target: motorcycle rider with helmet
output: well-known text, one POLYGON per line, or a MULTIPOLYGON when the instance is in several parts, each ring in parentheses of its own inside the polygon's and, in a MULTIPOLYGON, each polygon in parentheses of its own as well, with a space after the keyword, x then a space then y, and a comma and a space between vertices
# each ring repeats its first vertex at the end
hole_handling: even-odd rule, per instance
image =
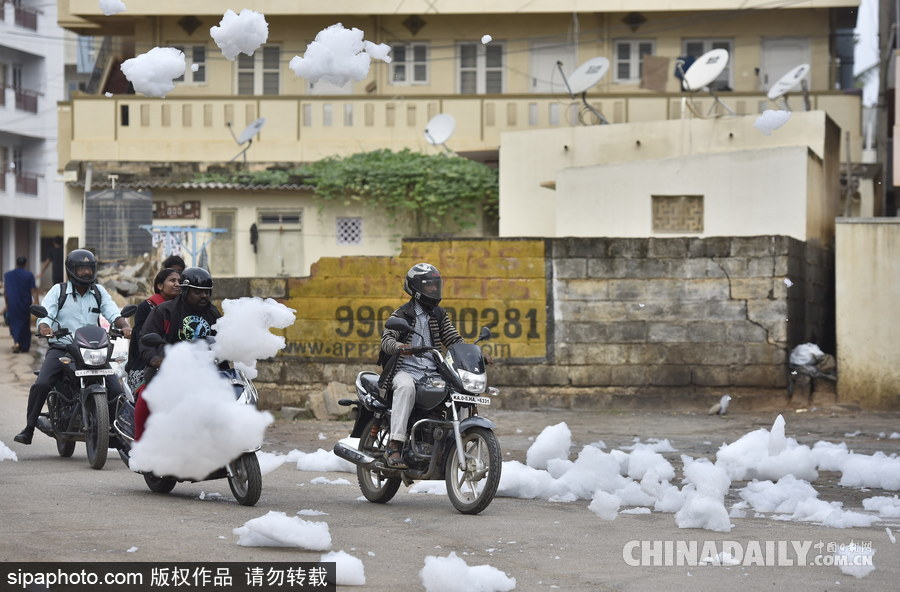
POLYGON ((407 469, 401 454, 406 437, 407 424, 415 403, 416 383, 428 377, 437 375, 437 368, 431 357, 412 355, 415 347, 430 346, 446 348, 463 340, 444 308, 438 306, 442 298, 442 278, 437 268, 428 263, 418 263, 408 271, 404 280, 403 289, 411 297, 409 301, 394 311, 392 315, 406 320, 415 331, 406 333, 388 329, 384 330, 381 340, 381 353, 379 361, 383 369, 378 385, 387 390, 393 389, 390 435, 386 461, 391 468, 407 469))
MULTIPOLYGON (((122 330, 124 337, 130 338, 131 330, 128 320, 120 315, 120 310, 104 287, 96 283, 97 271, 97 260, 91 251, 84 249, 75 249, 68 254, 64 264, 69 281, 52 286, 40 303, 48 311, 48 316, 37 320, 37 328, 41 335, 48 336, 53 334, 51 323, 56 322, 60 328, 68 329, 71 334, 83 326, 98 324, 100 315, 122 330)), ((26 415, 26 427, 14 437, 14 441, 27 445, 31 444, 34 431, 52 385, 58 380, 64 368, 60 359, 66 355, 65 349, 57 346, 72 341, 72 335, 50 340, 50 345, 37 377, 29 392, 26 415)), ((112 400, 124 391, 117 376, 106 376, 106 386, 112 400)))
MULTIPOLYGON (((213 287, 213 279, 208 271, 199 267, 187 267, 181 274, 181 293, 171 300, 163 302, 153 309, 144 323, 141 333, 145 335, 155 333, 161 336, 165 344, 174 344, 181 341, 192 341, 203 338, 212 333, 212 327, 222 315, 211 299, 213 287)), ((148 368, 144 384, 148 384, 164 359, 161 347, 148 346, 140 343, 140 356, 148 368)), ((149 411, 143 397, 139 395, 135 408, 135 441, 140 438, 149 411)))

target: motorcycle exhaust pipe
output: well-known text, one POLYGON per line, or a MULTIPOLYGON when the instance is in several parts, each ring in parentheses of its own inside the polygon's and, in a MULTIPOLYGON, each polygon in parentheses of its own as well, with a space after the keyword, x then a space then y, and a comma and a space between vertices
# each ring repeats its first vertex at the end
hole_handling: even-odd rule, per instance
POLYGON ((367 467, 370 466, 376 462, 375 458, 341 442, 337 442, 334 446, 333 451, 336 455, 356 465, 367 467))

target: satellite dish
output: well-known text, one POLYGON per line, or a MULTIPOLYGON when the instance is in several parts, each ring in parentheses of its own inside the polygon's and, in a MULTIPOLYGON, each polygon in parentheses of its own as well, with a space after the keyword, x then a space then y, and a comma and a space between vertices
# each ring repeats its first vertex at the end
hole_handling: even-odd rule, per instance
POLYGON ((609 68, 609 60, 605 57, 596 57, 587 61, 581 65, 571 74, 567 80, 567 85, 572 96, 585 92, 599 82, 606 74, 609 68))
POLYGON ((238 145, 246 144, 246 146, 236 155, 229 161, 235 160, 239 156, 243 156, 244 164, 247 160, 246 155, 247 151, 252 144, 254 137, 260 132, 266 121, 266 118, 258 118, 252 122, 242 131, 240 135, 235 137, 229 121, 226 124, 229 130, 238 145))
MULTIPOLYGON (((708 118, 713 112, 717 103, 732 115, 736 113, 722 102, 715 93, 715 89, 709 85, 725 70, 730 56, 727 50, 719 48, 705 53, 698 58, 694 62, 686 71, 682 72, 681 86, 683 90, 691 93, 706 88, 715 101, 706 116, 708 118)), ((693 105, 693 101, 682 99, 683 104, 689 104, 692 111, 700 117, 704 117, 693 105)), ((679 60, 677 66, 680 72, 684 61, 679 60)))
POLYGON ((424 132, 425 139, 429 144, 443 146, 448 152, 452 152, 445 144, 454 133, 456 124, 455 119, 451 114, 441 113, 431 118, 426 125, 424 132))
POLYGON ((691 92, 697 91, 706 87, 716 79, 724 70, 727 65, 729 57, 728 50, 721 49, 714 49, 704 54, 693 63, 684 74, 682 80, 682 89, 691 92))
POLYGON ((588 112, 594 115, 601 124, 606 124, 610 123, 596 108, 588 103, 586 99, 586 92, 600 81, 606 74, 609 68, 609 60, 605 57, 595 57, 583 63, 567 78, 562 68, 562 62, 558 61, 556 65, 562 76, 571 97, 581 94, 582 101, 584 105, 578 119, 585 123, 583 115, 588 112))
POLYGON ((260 132, 266 121, 266 118, 258 118, 248 125, 237 138, 236 140, 238 144, 243 144, 247 142, 251 142, 254 137, 260 132))
POLYGON ((806 77, 809 72, 810 68, 809 64, 800 64, 789 71, 776 81, 768 91, 767 96, 770 100, 775 101, 780 98, 783 98, 785 107, 789 110, 786 94, 792 90, 799 84, 802 88, 807 111, 809 107, 808 89, 806 81, 806 77))

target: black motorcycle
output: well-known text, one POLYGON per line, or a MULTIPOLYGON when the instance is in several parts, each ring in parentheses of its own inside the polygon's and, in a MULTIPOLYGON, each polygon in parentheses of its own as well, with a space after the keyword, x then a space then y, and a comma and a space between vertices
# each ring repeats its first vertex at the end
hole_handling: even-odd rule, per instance
MULTIPOLYGON (((169 493, 178 482, 195 482, 226 478, 234 497, 241 505, 252 506, 256 504, 261 496, 262 484, 262 474, 256 454, 258 448, 243 453, 225 466, 214 471, 202 479, 184 479, 172 476, 159 476, 149 472, 141 472, 148 488, 155 493, 169 493)), ((124 463, 130 468, 130 452, 134 442, 134 398, 127 389, 118 399, 114 427, 122 443, 119 453, 124 463)), ((258 405, 258 392, 250 379, 241 371, 224 364, 219 364, 218 373, 231 384, 237 404, 258 405)), ((164 353, 164 341, 158 334, 150 333, 141 337, 141 345, 159 348, 160 354, 164 353)), ((213 343, 213 337, 206 337, 207 344, 213 343)))
MULTIPOLYGON (((90 467, 101 470, 105 464, 110 446, 119 447, 120 443, 117 434, 110 426, 110 408, 114 408, 115 400, 110 400, 105 381, 107 376, 115 376, 115 371, 110 365, 113 349, 112 339, 123 336, 122 330, 111 325, 108 330, 96 325, 85 326, 78 329, 72 335, 68 329, 60 327, 56 319, 50 319, 56 327, 48 338, 63 338, 71 336, 71 340, 54 343, 49 347, 64 350, 66 355, 60 358, 65 368, 59 381, 51 388, 47 400, 48 412, 40 414, 36 426, 38 430, 56 440, 58 453, 62 457, 72 457, 77 441, 84 441, 90 467)), ((39 318, 48 318, 48 312, 44 306, 34 305, 30 307, 31 314, 39 318)), ((125 318, 133 316, 137 309, 135 305, 126 305, 120 313, 125 318)))
MULTIPOLYGON (((483 394, 497 395, 500 391, 488 386, 484 357, 478 343, 490 337, 490 329, 485 326, 474 344, 459 343, 449 347, 445 357, 434 347, 413 348, 413 355, 431 356, 437 365, 439 376, 417 385, 415 405, 411 415, 402 457, 408 469, 390 468, 385 461, 390 432, 389 394, 382 392, 378 385, 379 375, 369 371, 360 372, 356 378, 357 400, 342 399, 340 405, 355 406, 356 418, 350 437, 359 438, 358 450, 342 442, 335 443, 334 454, 357 465, 358 484, 364 496, 371 502, 386 503, 394 497, 401 483, 409 485, 415 481, 444 478, 451 503, 462 514, 478 514, 488 506, 495 496, 500 479, 502 462, 501 451, 492 422, 478 415, 478 405, 490 405, 491 398, 483 394)), ((385 327, 411 333, 413 328, 403 319, 391 317, 385 327)))

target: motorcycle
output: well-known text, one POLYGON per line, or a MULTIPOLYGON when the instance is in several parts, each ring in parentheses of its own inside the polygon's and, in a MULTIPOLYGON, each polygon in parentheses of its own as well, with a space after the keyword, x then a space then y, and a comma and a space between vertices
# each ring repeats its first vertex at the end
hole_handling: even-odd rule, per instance
MULTIPOLYGON (((478 415, 478 405, 491 405, 491 396, 499 395, 499 389, 488 387, 484 358, 478 343, 490 337, 490 329, 485 326, 473 344, 458 343, 449 347, 445 357, 434 346, 413 348, 412 355, 431 356, 437 366, 439 375, 416 386, 416 397, 401 457, 408 468, 400 469, 389 467, 386 461, 386 450, 390 437, 390 406, 378 384, 379 374, 369 371, 360 372, 356 379, 357 400, 342 399, 339 404, 354 407, 356 418, 350 437, 359 439, 358 449, 342 441, 335 444, 334 453, 356 465, 359 485, 365 498, 374 503, 386 503, 392 499, 402 483, 408 486, 418 480, 445 479, 448 495, 453 506, 462 514, 478 514, 489 505, 495 496, 500 479, 502 462, 500 446, 491 421, 478 415)), ((403 319, 391 316, 385 327, 403 332, 413 332, 412 327, 403 319)))
MULTIPOLYGON (((258 448, 246 451, 223 467, 218 469, 201 479, 184 479, 172 476, 159 476, 149 472, 141 472, 148 488, 155 493, 169 493, 178 482, 196 482, 226 478, 234 497, 241 505, 252 506, 258 502, 262 489, 262 475, 256 452, 258 448)), ((134 412, 135 398, 127 389, 118 399, 114 427, 123 444, 119 449, 120 456, 125 464, 130 467, 130 451, 134 443, 134 412)), ((258 405, 258 392, 250 379, 240 370, 219 363, 219 374, 231 384, 237 404, 258 405)), ((166 344, 159 334, 152 333, 141 336, 141 345, 160 348, 166 344)), ((206 337, 207 344, 212 344, 213 337, 206 337)))
MULTIPOLYGON (((115 401, 110 399, 105 380, 107 376, 115 376, 115 371, 110 364, 113 348, 112 339, 123 336, 121 329, 111 326, 107 329, 94 325, 81 327, 72 334, 68 329, 59 327, 56 318, 51 318, 57 327, 50 336, 36 335, 40 338, 63 338, 71 335, 71 341, 52 344, 49 347, 64 350, 66 355, 60 358, 65 370, 59 380, 51 389, 47 398, 48 413, 41 413, 36 424, 38 430, 56 440, 58 453, 62 457, 72 457, 77 441, 85 441, 88 463, 94 469, 102 469, 106 462, 110 445, 117 448, 120 444, 117 433, 110 427, 110 409, 115 401)), ((34 305, 30 307, 31 314, 39 318, 48 318, 48 311, 44 306, 34 305)), ((120 313, 127 318, 135 315, 136 305, 126 305, 120 313)))

